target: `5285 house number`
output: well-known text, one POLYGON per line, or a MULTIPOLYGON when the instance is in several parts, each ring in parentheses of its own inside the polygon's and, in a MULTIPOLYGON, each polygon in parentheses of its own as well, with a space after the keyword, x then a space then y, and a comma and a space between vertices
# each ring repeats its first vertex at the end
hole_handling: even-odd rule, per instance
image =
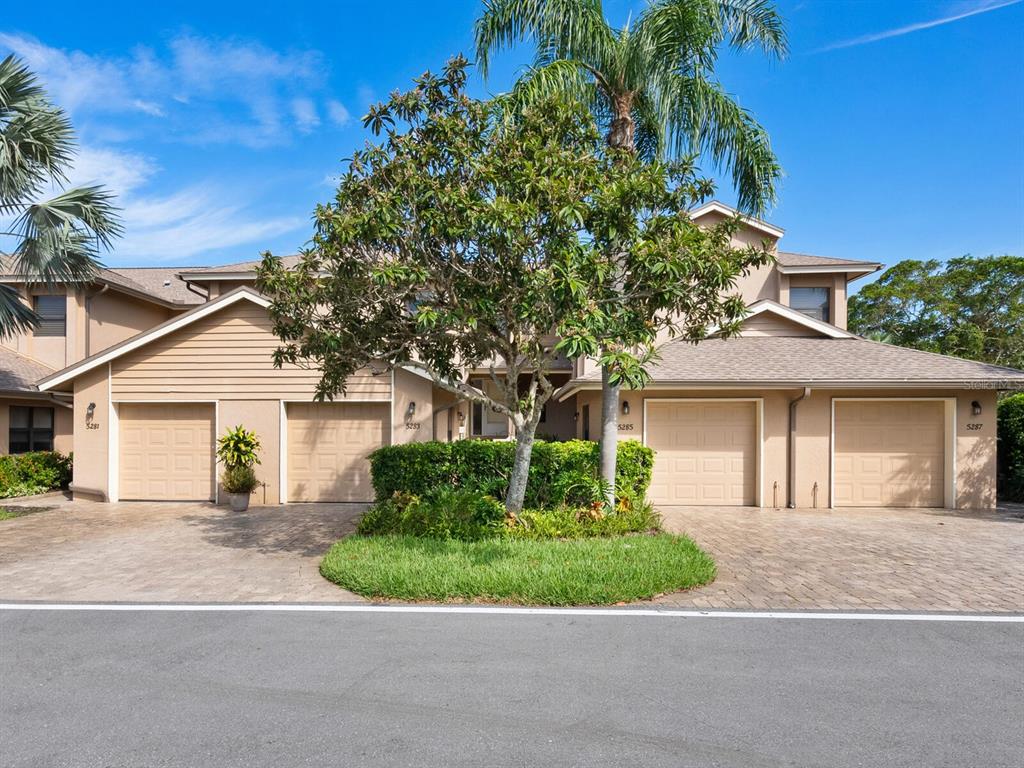
POLYGON ((634 424, 630 423, 622 423, 618 424, 618 431, 634 431, 634 424))

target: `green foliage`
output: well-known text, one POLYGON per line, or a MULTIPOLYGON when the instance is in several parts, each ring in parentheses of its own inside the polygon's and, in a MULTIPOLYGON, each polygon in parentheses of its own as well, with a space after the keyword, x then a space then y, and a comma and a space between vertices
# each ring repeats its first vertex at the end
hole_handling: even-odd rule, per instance
POLYGON ((525 510, 515 518, 507 521, 503 535, 513 538, 540 539, 569 539, 617 536, 633 533, 647 533, 661 529, 661 517, 648 502, 635 503, 621 501, 613 514, 604 511, 603 497, 588 507, 575 507, 564 505, 548 510, 525 510))
POLYGON ((900 345, 1024 370, 1024 257, 1005 255, 975 258, 968 256, 951 259, 946 262, 905 260, 886 270, 877 281, 862 288, 849 302, 849 326, 855 333, 900 345))
POLYGON ((1024 501, 1024 393, 1018 393, 1002 400, 998 406, 998 454, 1000 495, 1012 500, 1024 501))
MULTIPOLYGON (((513 443, 500 441, 460 440, 450 443, 430 442, 385 446, 376 450, 370 457, 373 484, 378 500, 390 499, 395 493, 407 493, 423 497, 443 488, 450 487, 502 498, 507 489, 513 466, 515 447, 513 443)), ((549 509, 563 504, 586 505, 603 498, 597 478, 599 447, 595 442, 575 440, 555 443, 538 442, 534 444, 525 498, 525 507, 549 509)), ((654 452, 633 439, 618 445, 617 493, 621 497, 642 500, 650 483, 654 452)))
POLYGON ((366 535, 395 534, 470 541, 498 535, 503 526, 507 512, 501 502, 489 496, 473 491, 441 488, 423 498, 407 493, 396 493, 391 497, 375 503, 360 519, 357 532, 366 535))
POLYGON ((221 483, 226 493, 243 494, 250 494, 259 486, 259 482, 251 465, 241 464, 237 464, 226 467, 221 477, 221 483))
POLYGON ((320 564, 320 572, 326 579, 366 597, 437 601, 468 600, 546 605, 584 605, 611 604, 651 598, 659 594, 695 587, 715 579, 715 562, 687 537, 662 534, 567 540, 543 540, 494 538, 472 541, 404 536, 348 536, 335 543, 320 564))
POLYGON ((255 433, 238 425, 228 431, 218 439, 217 455, 218 461, 224 464, 227 471, 237 467, 250 467, 261 462, 257 454, 261 448, 260 442, 255 433))
POLYGON ((731 172, 741 208, 758 214, 775 200, 775 185, 782 173, 764 129, 727 93, 714 74, 720 48, 727 45, 737 51, 758 47, 771 57, 785 56, 787 45, 782 20, 773 3, 765 1, 703 0, 649 2, 632 24, 615 29, 605 20, 601 4, 586 0, 489 0, 475 28, 478 65, 486 76, 492 54, 523 40, 537 44, 533 64, 501 101, 511 116, 558 93, 588 106, 606 132, 608 145, 637 152, 643 159, 704 154, 731 172))
MULTIPOLYGON (((73 164, 75 145, 74 134, 68 115, 49 101, 36 76, 18 59, 10 55, 0 62, 0 218, 8 222, 14 239, 7 271, 47 286, 88 281, 96 275, 99 248, 109 248, 122 231, 111 193, 98 186, 64 189, 48 199, 38 199, 41 194, 52 187, 62 187, 73 164)), ((0 286, 0 338, 31 330, 38 322, 38 316, 20 300, 16 292, 8 286, 0 286)))
POLYGON ((59 488, 67 488, 70 482, 72 473, 72 458, 56 452, 32 452, 0 456, 0 498, 9 498, 36 494, 59 488))

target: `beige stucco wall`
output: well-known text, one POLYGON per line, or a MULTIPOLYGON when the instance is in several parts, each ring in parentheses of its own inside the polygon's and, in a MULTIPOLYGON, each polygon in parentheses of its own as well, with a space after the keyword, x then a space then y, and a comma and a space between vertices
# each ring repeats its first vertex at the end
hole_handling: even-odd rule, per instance
POLYGON ((392 444, 401 444, 431 441, 434 435, 433 403, 432 399, 433 383, 429 380, 405 370, 396 370, 394 374, 394 398, 392 406, 392 444), (416 408, 412 418, 407 417, 410 402, 415 402, 416 408))
POLYGON ((784 299, 779 302, 789 306, 789 288, 808 287, 827 288, 830 292, 830 323, 846 330, 848 317, 847 300, 846 277, 842 272, 834 274, 788 275, 788 286, 784 299))
POLYGON ((108 491, 108 444, 110 428, 108 378, 106 366, 101 366, 78 377, 74 383, 74 415, 73 438, 74 460, 72 486, 75 498, 96 499, 106 500, 108 491), (86 417, 89 403, 95 403, 94 417, 91 421, 86 417))
POLYGON ((51 407, 54 411, 54 450, 66 454, 71 453, 73 449, 73 418, 71 409, 57 404, 47 399, 38 399, 0 398, 0 456, 9 453, 10 406, 51 407))
MULTIPOLYGON (((989 390, 876 389, 872 390, 812 390, 811 396, 798 406, 797 425, 795 502, 797 506, 827 508, 830 504, 830 476, 832 399, 836 397, 956 397, 956 466, 957 508, 982 509, 994 507, 996 500, 996 392, 989 390), (971 402, 976 400, 982 405, 982 415, 974 417, 971 402), (981 424, 980 428, 969 429, 968 424, 981 424)), ((800 395, 802 390, 659 390, 645 392, 623 392, 620 401, 620 437, 643 440, 643 401, 648 398, 673 397, 693 398, 760 397, 764 399, 763 451, 764 457, 762 484, 764 504, 771 507, 774 498, 781 507, 787 501, 789 402, 800 395), (621 414, 621 401, 630 401, 630 415, 621 414)), ((600 435, 600 392, 588 391, 577 394, 578 410, 585 404, 590 404, 590 435, 595 441, 600 435)), ((577 435, 582 437, 582 422, 577 425, 577 435)))
MULTIPOLYGON (((218 405, 217 438, 221 437, 229 430, 239 425, 255 432, 261 441, 260 462, 255 468, 257 478, 263 485, 252 494, 252 504, 278 504, 280 500, 280 485, 281 403, 274 400, 232 400, 222 399, 218 405)), ((218 486, 222 467, 217 465, 218 486)), ((219 497, 223 502, 225 498, 222 491, 219 497)))
POLYGON ((171 310, 109 290, 102 293, 96 294, 86 299, 88 308, 88 351, 83 357, 94 354, 162 323, 176 313, 171 310))

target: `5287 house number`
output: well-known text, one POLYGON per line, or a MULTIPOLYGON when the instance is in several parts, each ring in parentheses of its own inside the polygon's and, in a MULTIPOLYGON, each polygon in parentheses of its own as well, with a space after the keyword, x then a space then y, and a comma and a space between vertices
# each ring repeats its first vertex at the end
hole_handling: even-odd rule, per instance
POLYGON ((980 430, 984 427, 982 423, 967 423, 965 428, 969 431, 975 431, 980 430))

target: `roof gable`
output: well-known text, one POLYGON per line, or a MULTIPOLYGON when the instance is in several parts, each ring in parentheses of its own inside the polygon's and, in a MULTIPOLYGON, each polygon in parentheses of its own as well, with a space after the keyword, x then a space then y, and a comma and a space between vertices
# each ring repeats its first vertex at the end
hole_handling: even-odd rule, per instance
POLYGON ((97 367, 129 353, 236 303, 240 301, 248 301, 264 308, 270 307, 270 301, 246 285, 199 306, 149 330, 139 334, 62 370, 40 381, 37 385, 41 391, 51 390, 97 367))
MULTIPOLYGON (((740 334, 748 336, 813 336, 837 339, 844 338, 856 338, 855 334, 811 317, 769 299, 763 299, 751 305, 742 325, 752 332, 740 334), (762 332, 754 331, 760 326, 762 332), (775 329, 781 332, 768 332, 775 329)), ((718 336, 719 329, 713 328, 708 332, 708 337, 718 336)))
POLYGON ((689 211, 690 220, 696 221, 708 215, 715 215, 730 218, 739 218, 746 226, 759 231, 775 239, 781 238, 786 231, 759 219, 743 214, 738 210, 717 201, 711 201, 689 211))

